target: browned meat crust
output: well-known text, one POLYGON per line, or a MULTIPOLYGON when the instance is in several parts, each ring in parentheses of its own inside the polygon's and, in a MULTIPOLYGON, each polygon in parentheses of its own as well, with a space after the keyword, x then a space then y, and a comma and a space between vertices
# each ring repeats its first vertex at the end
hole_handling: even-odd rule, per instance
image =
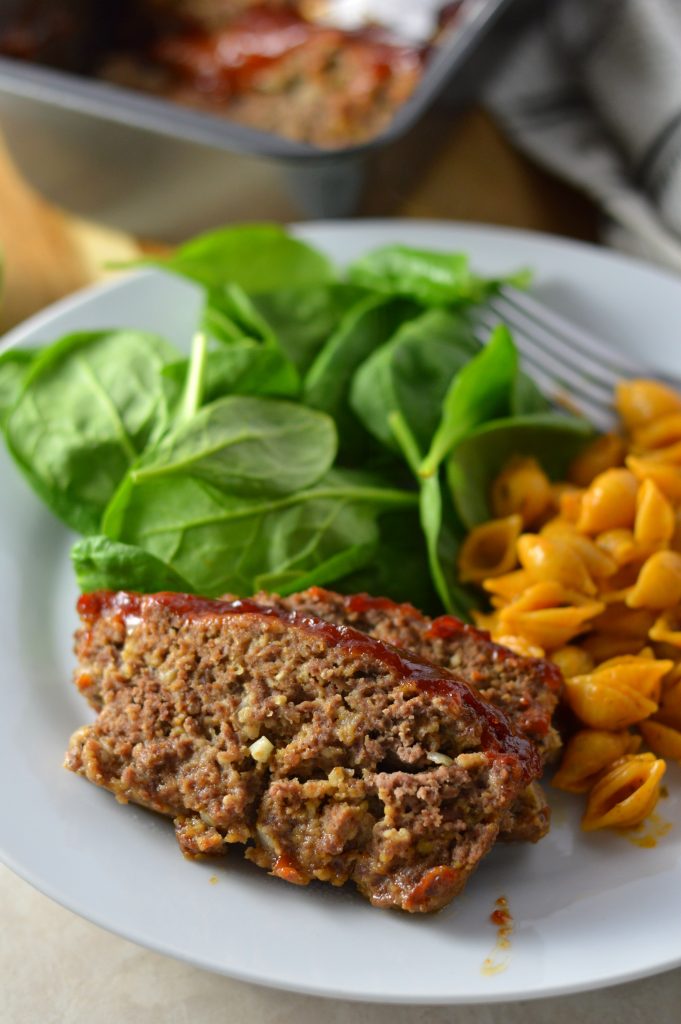
POLYGON ((542 769, 534 746, 512 731, 506 719, 454 675, 351 629, 314 617, 244 602, 211 601, 172 594, 143 596, 102 592, 80 598, 82 625, 76 640, 79 668, 76 684, 100 712, 95 722, 74 734, 66 759, 67 767, 112 791, 121 801, 133 801, 174 818, 181 849, 192 855, 223 852, 227 843, 247 843, 246 857, 282 878, 302 885, 315 878, 338 886, 351 879, 374 905, 414 911, 436 910, 452 900, 497 836, 500 820, 511 803, 542 769))
MULTIPOLYGON (((560 696, 561 678, 558 669, 547 661, 519 656, 507 649, 491 642, 487 634, 451 616, 429 619, 410 605, 364 595, 344 596, 316 587, 286 598, 261 595, 256 599, 301 612, 314 614, 338 624, 346 624, 418 655, 459 674, 491 703, 503 710, 516 730, 528 736, 537 746, 545 761, 554 759, 560 747, 559 735, 551 723, 560 696)), ((549 829, 550 812, 541 788, 534 783, 530 791, 510 809, 502 826, 500 838, 506 841, 539 841, 549 829)))

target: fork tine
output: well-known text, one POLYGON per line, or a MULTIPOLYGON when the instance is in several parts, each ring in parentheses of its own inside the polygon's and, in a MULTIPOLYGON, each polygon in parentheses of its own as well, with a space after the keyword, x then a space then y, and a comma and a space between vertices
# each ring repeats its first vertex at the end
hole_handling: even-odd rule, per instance
POLYGON ((553 333, 551 327, 537 318, 528 316, 513 304, 502 298, 491 302, 490 307, 500 318, 516 331, 523 334, 545 352, 564 364, 567 355, 574 361, 576 355, 579 361, 580 374, 600 383, 611 393, 622 374, 598 362, 567 341, 553 333))
MULTIPOLYGON (((561 387, 554 377, 546 373, 543 369, 524 353, 522 353, 521 365, 548 400, 562 409, 581 415, 598 429, 603 432, 611 431, 616 424, 616 418, 614 414, 599 404, 586 400, 567 391, 561 387)), ((478 330, 475 335, 481 345, 485 345, 489 339, 489 335, 478 330)))
POLYGON ((548 332, 564 344, 568 344, 572 350, 577 349, 592 363, 598 367, 602 364, 608 366, 620 377, 640 376, 646 373, 646 367, 639 361, 605 343, 599 338, 580 328, 541 304, 527 294, 505 285, 500 290, 500 297, 523 314, 539 323, 548 332))
MULTIPOLYGON (((538 341, 518 325, 507 319, 506 324, 517 329, 514 336, 520 352, 559 384, 561 384, 575 397, 580 396, 586 401, 607 409, 611 407, 615 381, 613 377, 609 386, 590 380, 579 371, 568 365, 564 359, 560 358, 552 351, 547 349, 543 343, 538 341)), ((498 321, 482 311, 479 318, 482 324, 491 329, 498 321)))

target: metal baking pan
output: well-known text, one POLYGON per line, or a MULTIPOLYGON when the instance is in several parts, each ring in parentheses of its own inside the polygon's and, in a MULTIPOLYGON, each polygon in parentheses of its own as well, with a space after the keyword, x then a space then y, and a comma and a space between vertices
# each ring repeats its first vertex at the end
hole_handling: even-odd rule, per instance
MULTIPOLYGON (((373 159, 414 129, 426 111, 460 70, 509 0, 468 0, 458 21, 431 56, 419 87, 382 134, 363 144, 328 151, 261 132, 221 117, 188 109, 176 104, 104 82, 8 58, 0 58, 0 124, 16 162, 27 180, 50 199, 77 213, 146 237, 172 241, 221 222, 252 219, 290 219, 351 216, 358 208, 367 170, 373 159)), ((0 11, 0 26, 18 6, 21 0, 5 0, 0 11)))

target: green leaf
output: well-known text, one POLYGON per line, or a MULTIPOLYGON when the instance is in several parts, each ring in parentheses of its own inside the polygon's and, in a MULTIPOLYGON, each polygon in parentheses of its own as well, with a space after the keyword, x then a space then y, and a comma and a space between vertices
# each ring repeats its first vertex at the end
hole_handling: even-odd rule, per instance
POLYGON ((7 439, 12 455, 40 497, 56 515, 73 528, 85 534, 98 532, 102 513, 122 478, 150 439, 167 425, 169 413, 161 370, 178 356, 175 350, 160 337, 127 329, 73 334, 40 351, 29 368, 22 393, 6 422, 7 439))
POLYGON ((349 406, 349 392, 353 376, 358 366, 376 349, 385 343, 405 319, 413 315, 415 308, 410 302, 371 296, 358 304, 344 317, 338 329, 329 339, 311 366, 305 378, 303 393, 306 404, 325 411, 335 418, 338 425, 342 447, 346 451, 362 444, 362 432, 358 430, 359 425, 349 406))
POLYGON ((201 328, 216 341, 228 346, 244 338, 253 339, 273 348, 280 349, 278 342, 269 326, 257 310, 252 300, 242 287, 232 282, 207 290, 201 328))
POLYGON ((35 357, 35 350, 12 348, 0 355, 0 430, 4 430, 10 411, 18 400, 29 368, 35 357))
POLYGON ((191 475, 237 495, 284 494, 310 486, 326 473, 336 456, 337 438, 333 421, 323 413, 293 403, 246 396, 229 396, 204 407, 188 420, 181 423, 156 446, 143 454, 129 471, 133 482, 154 481, 180 475, 191 475))
POLYGON ((104 520, 104 531, 112 538, 144 548, 178 572, 196 592, 211 596, 228 592, 247 596, 265 585, 291 591, 314 582, 327 583, 356 567, 360 557, 368 560, 378 541, 377 517, 385 510, 414 507, 416 495, 382 487, 381 482, 362 474, 333 470, 313 488, 287 495, 248 499, 226 494, 202 481, 186 476, 137 483, 128 478, 119 491, 104 520))
MULTIPOLYGON (((207 404, 217 399, 233 394, 249 395, 265 397, 297 398, 300 388, 300 380, 294 367, 285 356, 250 339, 235 341, 231 346, 207 352, 203 378, 203 402, 207 404)), ((185 385, 189 366, 189 360, 181 360, 165 368, 163 372, 166 377, 171 378, 181 387, 185 385)))
POLYGON ((543 395, 531 377, 521 371, 517 373, 512 392, 510 412, 512 416, 521 416, 539 413, 545 413, 551 411, 551 403, 543 395))
POLYGON ((452 381, 443 402, 441 422, 433 438, 430 449, 419 470, 421 477, 432 476, 449 451, 475 427, 490 420, 500 418, 509 412, 511 395, 518 368, 517 352, 508 329, 502 324, 494 329, 486 346, 458 372, 452 381))
POLYGON ((419 446, 426 447, 430 442, 439 421, 441 407, 450 379, 480 350, 468 323, 459 313, 434 308, 401 326, 395 335, 365 360, 354 375, 350 396, 350 405, 369 431, 387 447, 395 447, 395 441, 389 423, 390 414, 400 410, 419 446))
POLYGON ((462 253, 428 251, 397 244, 391 244, 373 250, 352 264, 348 271, 349 281, 380 293, 407 296, 427 306, 444 306, 481 302, 504 283, 512 283, 519 287, 527 284, 528 276, 524 271, 504 279, 485 279, 472 274, 467 256, 462 253))
POLYGON ((489 493, 492 482, 509 459, 516 455, 534 456, 553 479, 563 477, 571 460, 594 435, 593 427, 584 420, 556 414, 537 414, 486 423, 470 434, 456 447, 447 464, 448 483, 454 504, 465 527, 469 529, 490 518, 489 493))
POLYGON ((71 557, 81 593, 102 589, 117 590, 128 590, 150 593, 161 591, 192 592, 189 583, 158 558, 140 548, 111 540, 104 536, 92 536, 79 540, 71 549, 71 557))
POLYGON ((152 264, 195 281, 209 288, 217 288, 229 283, 236 284, 252 295, 282 288, 297 288, 329 282, 335 278, 335 271, 328 258, 309 245, 291 236, 282 228, 273 224, 252 224, 219 229, 201 235, 179 247, 168 257, 143 260, 143 264, 152 264))
POLYGON ((266 324, 283 350, 298 370, 304 374, 309 368, 318 353, 337 328, 348 311, 366 297, 365 289, 342 283, 333 283, 328 285, 292 289, 288 288, 257 295, 251 297, 252 308, 259 316, 262 323, 266 324))
POLYGON ((421 452, 402 414, 397 411, 390 416, 390 425, 408 464, 419 481, 419 518, 426 546, 428 564, 432 583, 447 613, 457 613, 466 617, 472 602, 458 584, 456 577, 458 538, 454 529, 454 515, 445 520, 443 495, 439 476, 434 475, 426 479, 418 478, 418 469, 421 459, 421 452))
POLYGON ((379 541, 369 563, 336 581, 334 586, 342 593, 360 593, 364 592, 387 597, 399 602, 408 602, 426 613, 441 614, 442 608, 431 582, 427 552, 419 518, 418 510, 404 509, 397 512, 388 513, 381 517, 379 541))

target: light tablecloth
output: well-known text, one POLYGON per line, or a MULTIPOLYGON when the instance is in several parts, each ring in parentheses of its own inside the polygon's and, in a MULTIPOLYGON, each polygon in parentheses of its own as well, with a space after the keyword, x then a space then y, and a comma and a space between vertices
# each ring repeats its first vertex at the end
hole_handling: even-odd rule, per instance
MULTIPOLYGON (((321 1024, 461 1024, 678 1024, 681 1017, 681 969, 652 978, 593 993, 521 1003, 470 1007, 402 1007, 352 1003, 291 994, 260 988, 211 974, 137 947, 83 920, 41 895, 6 869, 0 867, 0 1021, 4 1024, 321 1024)), ((640 939, 632 932, 632 943, 640 939)))

